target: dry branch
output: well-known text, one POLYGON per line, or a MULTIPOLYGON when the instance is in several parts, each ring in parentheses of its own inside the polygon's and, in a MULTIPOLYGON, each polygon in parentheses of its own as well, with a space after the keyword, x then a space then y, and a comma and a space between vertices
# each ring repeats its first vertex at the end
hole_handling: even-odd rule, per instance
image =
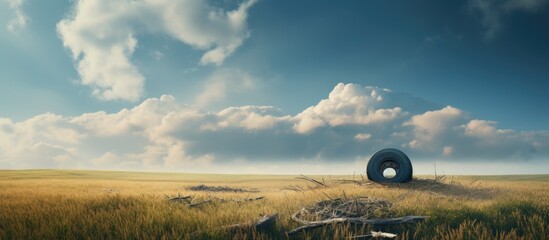
POLYGON ((394 238, 398 235, 395 234, 382 232, 380 230, 379 232, 371 231, 371 233, 366 235, 361 235, 357 236, 349 237, 349 239, 368 238, 394 238))
POLYGON ((251 198, 247 198, 242 201, 252 201, 264 199, 266 198, 263 196, 259 196, 257 197, 251 198))
POLYGON ((422 221, 427 217, 421 216, 408 216, 396 218, 390 218, 392 204, 388 201, 381 199, 375 199, 363 196, 356 196, 352 198, 348 198, 344 192, 344 198, 332 198, 328 196, 331 200, 326 200, 320 201, 313 205, 295 212, 291 217, 291 219, 304 225, 288 232, 288 236, 292 236, 304 231, 319 228, 328 225, 343 223, 343 224, 364 225, 371 225, 375 227, 422 221), (375 216, 380 216, 383 218, 374 219, 375 216))
POLYGON ((187 200, 191 198, 191 196, 179 196, 175 197, 165 196, 168 198, 165 200, 172 201, 182 201, 187 200))
POLYGON ((292 217, 293 220, 301 223, 306 224, 290 231, 288 235, 292 236, 304 231, 310 230, 322 227, 328 225, 342 223, 346 224, 365 225, 371 225, 377 227, 381 226, 394 225, 402 224, 407 223, 417 222, 425 220, 428 217, 422 216, 408 216, 396 218, 377 219, 357 218, 336 218, 318 221, 308 221, 300 219, 295 219, 295 213, 292 217))
POLYGON ((263 196, 260 196, 256 197, 240 199, 227 199, 216 197, 210 197, 217 200, 221 202, 247 202, 259 200, 265 199, 265 197, 263 196))

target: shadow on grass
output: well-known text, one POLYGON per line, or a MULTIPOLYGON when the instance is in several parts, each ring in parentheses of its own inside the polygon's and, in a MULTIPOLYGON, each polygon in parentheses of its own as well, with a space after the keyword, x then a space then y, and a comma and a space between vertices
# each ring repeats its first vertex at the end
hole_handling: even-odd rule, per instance
POLYGON ((389 188, 396 188, 410 190, 401 197, 402 198, 414 192, 419 192, 441 197, 467 198, 470 199, 489 199, 493 197, 496 189, 488 188, 481 182, 475 180, 467 184, 450 179, 440 178, 436 180, 422 179, 413 179, 412 181, 405 183, 380 183, 379 185, 389 188))

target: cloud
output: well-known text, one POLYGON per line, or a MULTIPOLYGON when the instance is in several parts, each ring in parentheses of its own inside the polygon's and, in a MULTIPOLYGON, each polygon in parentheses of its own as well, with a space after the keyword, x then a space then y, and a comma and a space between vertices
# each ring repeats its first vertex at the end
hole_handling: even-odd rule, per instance
POLYGON ((369 87, 363 88, 357 85, 339 83, 329 95, 328 99, 322 100, 316 105, 308 108, 295 117, 296 121, 294 128, 298 133, 309 133, 320 127, 328 126, 355 125, 370 125, 378 123, 385 123, 407 114, 399 107, 383 108, 384 102, 383 103, 384 96, 390 91, 369 87))
POLYGON ((413 126, 413 131, 414 139, 407 144, 412 148, 417 148, 421 149, 436 148, 436 145, 440 139, 441 135, 453 130, 465 117, 463 112, 456 108, 449 106, 439 110, 430 111, 420 114, 414 116, 408 121, 403 124, 405 126, 413 126))
POLYGON ((469 0, 469 9, 474 13, 480 15, 480 20, 486 31, 485 34, 485 39, 493 39, 503 28, 503 19, 507 15, 509 15, 514 12, 535 12, 544 7, 549 1, 545 0, 469 0))
POLYGON ((208 128, 212 130, 231 127, 237 127, 252 131, 255 130, 273 129, 279 122, 287 122, 290 118, 290 116, 283 116, 282 110, 267 106, 244 106, 242 107, 233 107, 227 108, 217 113, 217 124, 215 128, 208 128))
POLYGON ((15 33, 25 28, 29 19, 25 13, 23 12, 22 7, 25 1, 26 0, 6 0, 7 3, 9 7, 13 12, 13 16, 12 17, 9 21, 6 27, 10 32, 15 33))
POLYGON ((319 165, 354 162, 358 159, 366 159, 377 150, 387 147, 401 148, 417 161, 435 159, 464 162, 477 160, 507 162, 517 162, 549 158, 549 131, 518 131, 497 128, 497 122, 471 118, 467 112, 451 106, 438 107, 424 100, 409 95, 375 87, 365 87, 355 84, 338 84, 325 99, 295 115, 287 115, 280 109, 270 106, 251 106, 229 107, 213 113, 197 106, 180 104, 171 95, 148 99, 131 109, 124 109, 114 113, 97 112, 68 117, 47 113, 18 122, 5 118, 0 120, 0 164, 8 168, 90 168, 113 169, 207 171, 235 166, 257 166, 313 163, 319 165))
POLYGON ((0 119, 0 159, 9 166, 28 167, 35 167, 35 168, 56 166, 61 167, 70 165, 71 160, 77 153, 77 149, 71 146, 78 143, 85 136, 83 132, 79 132, 76 127, 66 124, 67 118, 49 113, 39 115, 21 122, 14 122, 9 119, 0 119))
POLYGON ((371 134, 365 133, 358 133, 354 138, 358 140, 367 140, 371 138, 371 134))
POLYGON ((217 103, 222 102, 230 95, 233 99, 238 95, 243 93, 252 91, 257 87, 256 82, 250 74, 236 69, 229 69, 228 68, 215 70, 213 73, 202 85, 202 90, 195 99, 195 104, 202 107, 208 107, 217 103))
POLYGON ((205 52, 200 61, 203 64, 221 65, 225 59, 237 49, 249 35, 246 22, 248 9, 256 2, 252 0, 246 0, 240 4, 235 9, 227 10, 209 5, 206 1, 170 0, 162 0, 158 1, 144 0, 132 1, 128 0, 114 1, 103 0, 95 1, 85 1, 81 0, 76 2, 71 14, 57 24, 57 30, 64 46, 70 50, 82 83, 93 88, 93 94, 104 100, 121 100, 136 101, 141 97, 145 78, 131 61, 131 56, 138 46, 137 36, 144 34, 159 34, 166 35, 205 52))
POLYGON ((163 52, 155 50, 156 51, 153 51, 150 53, 151 57, 152 57, 157 61, 161 60, 165 55, 163 52))

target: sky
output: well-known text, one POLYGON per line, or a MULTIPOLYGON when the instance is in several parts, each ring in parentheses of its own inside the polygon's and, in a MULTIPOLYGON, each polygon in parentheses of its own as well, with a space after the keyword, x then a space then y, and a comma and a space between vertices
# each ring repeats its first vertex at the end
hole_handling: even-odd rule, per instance
POLYGON ((549 113, 546 100, 549 80, 549 0, 383 1, 296 1, 230 0, 206 1, 172 0, 68 1, 0 0, 0 169, 94 169, 225 173, 362 174, 371 155, 382 148, 391 147, 403 150, 411 158, 416 174, 433 174, 435 164, 438 174, 549 174, 549 113))

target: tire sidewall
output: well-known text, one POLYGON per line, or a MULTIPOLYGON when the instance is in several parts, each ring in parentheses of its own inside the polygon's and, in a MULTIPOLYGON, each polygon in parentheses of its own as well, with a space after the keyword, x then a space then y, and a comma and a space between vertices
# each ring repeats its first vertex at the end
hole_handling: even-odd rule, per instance
POLYGON ((412 177, 413 172, 411 163, 408 157, 401 151, 397 149, 392 148, 388 148, 379 151, 374 154, 370 159, 367 165, 367 175, 368 179, 378 182, 386 182, 401 183, 410 181, 412 177), (398 168, 396 175, 392 178, 387 178, 383 176, 383 170, 385 169, 380 169, 382 164, 387 161, 391 161, 397 164, 398 168))

